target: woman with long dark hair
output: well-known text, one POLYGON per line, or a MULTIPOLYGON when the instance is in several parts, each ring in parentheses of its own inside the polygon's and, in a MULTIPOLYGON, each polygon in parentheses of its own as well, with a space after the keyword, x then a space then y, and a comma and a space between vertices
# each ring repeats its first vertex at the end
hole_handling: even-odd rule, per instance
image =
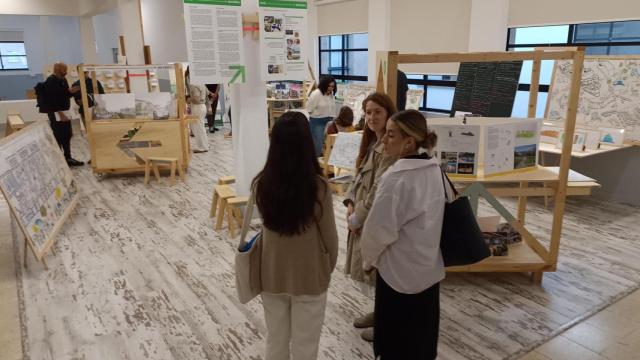
POLYGON ((256 203, 263 220, 263 227, 261 267, 262 296, 267 332, 265 360, 294 359, 316 359, 321 329, 323 324, 328 285, 337 260, 338 240, 333 209, 331 192, 323 176, 315 154, 308 121, 301 112, 287 112, 280 117, 273 126, 266 164, 253 181, 252 187, 256 197, 256 203))
POLYGON ((439 328, 439 282, 445 278, 445 272, 440 247, 440 241, 445 205, 445 192, 450 194, 451 190, 439 166, 438 160, 427 155, 436 144, 436 135, 428 129, 425 117, 417 110, 407 110, 396 114, 386 124, 386 133, 382 140, 386 154, 400 158, 380 179, 375 198, 364 227, 361 245, 365 271, 377 268, 375 303, 375 317, 374 352, 376 359, 426 359, 436 359, 439 328))
POLYGON ((310 94, 307 104, 307 110, 310 117, 310 121, 311 132, 315 149, 316 156, 320 156, 322 152, 322 147, 324 142, 325 128, 328 122, 332 120, 336 116, 337 108, 335 100, 336 84, 335 79, 329 75, 323 75, 320 79, 317 89, 310 94))
MULTIPOLYGON (((344 203, 347 208, 347 218, 349 231, 345 272, 362 285, 362 290, 371 292, 371 287, 375 285, 375 274, 365 274, 363 270, 363 262, 360 248, 361 230, 373 202, 378 179, 395 161, 394 157, 387 156, 383 151, 381 140, 385 133, 387 120, 396 112, 396 108, 387 94, 375 92, 363 100, 363 108, 365 115, 366 126, 363 130, 363 136, 356 164, 356 178, 346 195, 344 203)), ((366 328, 362 334, 362 338, 368 341, 373 341, 373 313, 371 312, 355 320, 353 325, 358 328, 366 328)))

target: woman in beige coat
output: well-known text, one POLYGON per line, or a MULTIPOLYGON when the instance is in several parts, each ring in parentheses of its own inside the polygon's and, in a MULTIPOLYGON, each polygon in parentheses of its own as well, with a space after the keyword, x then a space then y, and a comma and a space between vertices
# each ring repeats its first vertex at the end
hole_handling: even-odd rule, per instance
MULTIPOLYGON (((375 273, 366 275, 363 269, 363 261, 360 248, 360 239, 362 228, 373 203, 378 179, 395 161, 394 157, 387 156, 383 151, 381 140, 384 135, 387 120, 397 111, 391 99, 385 94, 376 92, 368 96, 363 102, 363 109, 365 113, 366 126, 363 130, 363 136, 356 164, 356 178, 346 195, 344 203, 347 208, 347 218, 349 230, 345 271, 352 279, 371 286, 375 285, 375 273)), ((354 321, 354 326, 360 328, 368 328, 362 334, 363 339, 373 342, 373 314, 372 312, 354 321)))

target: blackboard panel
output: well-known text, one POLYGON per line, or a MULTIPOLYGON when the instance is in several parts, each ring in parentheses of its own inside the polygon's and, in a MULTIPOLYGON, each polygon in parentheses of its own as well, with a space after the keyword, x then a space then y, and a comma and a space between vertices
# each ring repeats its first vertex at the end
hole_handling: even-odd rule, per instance
POLYGON ((514 102, 523 61, 514 61, 512 62, 499 62, 461 63, 458 75, 452 109, 451 116, 457 111, 469 112, 487 117, 510 117, 514 102))

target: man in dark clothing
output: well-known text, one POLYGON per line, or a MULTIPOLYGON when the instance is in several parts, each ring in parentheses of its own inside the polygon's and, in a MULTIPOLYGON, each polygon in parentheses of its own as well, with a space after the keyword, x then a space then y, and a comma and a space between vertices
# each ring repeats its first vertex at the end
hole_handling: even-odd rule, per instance
MULTIPOLYGON (((93 96, 94 92, 93 84, 93 80, 89 76, 89 72, 85 72, 85 83, 87 91, 88 97, 88 103, 90 108, 95 105, 95 100, 93 96)), ((81 116, 81 117, 86 129, 86 124, 84 115, 84 111, 82 101, 81 92, 79 91, 73 94, 74 99, 79 108, 78 110, 81 116)), ((104 89, 100 81, 97 80, 97 84, 98 94, 105 94, 104 89)), ((72 84, 72 88, 76 88, 80 89, 80 80, 77 80, 72 84)))
POLYGON ((397 96, 396 103, 398 112, 399 111, 405 110, 406 106, 406 94, 409 89, 408 84, 408 80, 406 74, 402 71, 398 69, 397 74, 397 96))
POLYGON ((70 108, 70 97, 79 92, 80 88, 76 87, 70 88, 65 77, 67 73, 67 65, 59 62, 54 64, 53 73, 46 79, 44 89, 44 95, 48 107, 47 112, 52 130, 57 142, 62 149, 66 160, 69 166, 80 166, 85 164, 76 160, 71 157, 70 142, 72 135, 72 129, 71 120, 68 116, 68 111, 70 108))
POLYGON ((205 86, 209 92, 208 96, 210 101, 212 112, 211 118, 207 117, 209 130, 210 133, 213 133, 218 130, 214 124, 216 113, 219 97, 220 84, 205 84, 205 86))

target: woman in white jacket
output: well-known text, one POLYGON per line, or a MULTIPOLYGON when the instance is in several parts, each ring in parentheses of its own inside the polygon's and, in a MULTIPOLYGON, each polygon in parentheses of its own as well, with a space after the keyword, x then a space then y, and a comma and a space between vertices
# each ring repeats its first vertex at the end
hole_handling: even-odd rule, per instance
POLYGON ((388 120, 382 142, 388 155, 401 158, 380 178, 374 202, 364 225, 361 246, 365 272, 377 267, 376 289, 374 313, 374 354, 382 359, 435 359, 437 355, 437 346, 439 327, 439 283, 446 276, 439 246, 445 205, 445 191, 450 191, 449 186, 445 187, 442 174, 437 160, 426 153, 419 153, 419 149, 431 150, 435 146, 436 135, 428 130, 426 120, 420 112, 413 110, 398 112, 388 120))

